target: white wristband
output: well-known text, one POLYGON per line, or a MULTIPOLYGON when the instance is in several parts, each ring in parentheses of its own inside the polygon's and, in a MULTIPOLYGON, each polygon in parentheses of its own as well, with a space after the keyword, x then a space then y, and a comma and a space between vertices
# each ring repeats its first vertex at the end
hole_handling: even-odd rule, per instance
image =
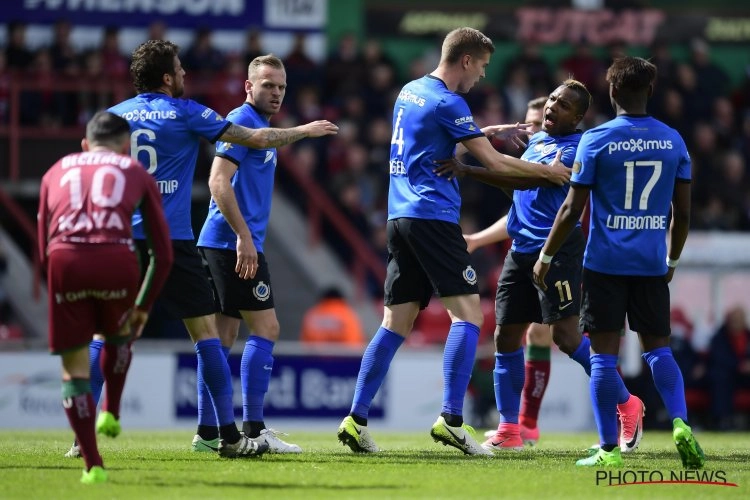
POLYGON ((545 254, 542 250, 541 252, 540 250, 539 259, 543 264, 548 264, 552 261, 553 257, 553 256, 545 254))
POLYGON ((679 260, 680 259, 672 259, 668 257, 667 256, 666 262, 668 267, 671 268, 676 268, 678 264, 679 260))

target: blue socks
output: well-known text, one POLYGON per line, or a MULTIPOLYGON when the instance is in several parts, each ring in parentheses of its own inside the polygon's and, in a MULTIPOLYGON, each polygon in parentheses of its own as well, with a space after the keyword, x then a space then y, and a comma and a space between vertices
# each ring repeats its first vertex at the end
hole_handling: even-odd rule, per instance
POLYGON ((95 339, 90 342, 89 349, 90 373, 90 382, 92 395, 95 407, 97 406, 100 400, 104 382, 104 378, 101 366, 101 353, 104 343, 102 340, 95 339))
POLYGON ((662 347, 642 354, 643 359, 649 364, 655 385, 668 412, 670 419, 679 418, 687 422, 687 415, 683 376, 678 366, 675 361, 670 347, 662 347))
POLYGON ((601 445, 618 445, 618 420, 617 413, 618 383, 623 384, 617 368, 618 355, 592 354, 590 358, 591 370, 590 391, 593 408, 601 445))
MULTIPOLYGON (((197 375, 196 379, 197 391, 198 423, 199 426, 207 426, 216 427, 218 426, 216 414, 207 386, 205 384, 201 370, 197 370, 197 375)), ((228 359, 230 348, 222 345, 221 348, 225 358, 228 359)))
POLYGON ((524 349, 520 347, 517 351, 506 353, 495 353, 496 363, 493 372, 495 398, 500 418, 500 423, 509 423, 518 424, 521 395, 525 381, 525 372, 524 349))
POLYGON ((241 383, 243 398, 243 422, 263 422, 264 418, 263 413, 264 397, 268 390, 274 361, 272 354, 274 343, 270 340, 251 334, 246 343, 242 354, 241 367, 241 383))
POLYGON ((351 413, 363 419, 367 419, 371 403, 383 382, 395 353, 404 341, 403 337, 381 326, 377 331, 365 350, 358 375, 351 409, 351 413))
POLYGON ((588 336, 583 335, 581 341, 579 345, 576 349, 569 357, 581 365, 589 376, 591 376, 590 345, 590 340, 588 336))
POLYGON ((217 422, 219 426, 234 424, 234 416, 232 396, 233 392, 230 370, 219 339, 212 338, 196 342, 194 346, 197 355, 198 371, 208 389, 211 398, 216 412, 217 422))
POLYGON ((462 415, 464 399, 470 379, 474 363, 479 335, 479 326, 463 321, 452 322, 448 335, 444 351, 443 365, 444 383, 444 393, 441 413, 458 416, 462 415))
MULTIPOLYGON (((584 369, 589 376, 591 376, 590 345, 590 338, 584 335, 578 347, 570 356, 570 358, 579 363, 584 369)), ((618 376, 617 404, 626 403, 630 396, 630 394, 620 376, 618 376)))

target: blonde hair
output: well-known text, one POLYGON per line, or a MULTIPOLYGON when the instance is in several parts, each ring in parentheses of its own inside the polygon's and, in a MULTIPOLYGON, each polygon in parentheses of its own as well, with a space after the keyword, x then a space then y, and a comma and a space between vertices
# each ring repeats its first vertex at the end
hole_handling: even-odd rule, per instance
POLYGON ((441 56, 441 60, 451 64, 456 63, 463 55, 467 54, 475 58, 483 55, 486 53, 494 53, 495 48, 490 38, 478 30, 468 27, 462 27, 453 30, 446 35, 442 45, 441 56))

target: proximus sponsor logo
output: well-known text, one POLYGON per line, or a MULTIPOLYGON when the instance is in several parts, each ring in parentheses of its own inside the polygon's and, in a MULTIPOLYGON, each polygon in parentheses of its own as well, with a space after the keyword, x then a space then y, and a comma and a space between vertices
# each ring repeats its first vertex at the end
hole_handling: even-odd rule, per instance
POLYGON ((134 110, 122 113, 120 116, 130 122, 134 122, 152 120, 158 120, 175 119, 177 116, 176 111, 172 110, 150 110, 142 109, 140 110, 134 110))
POLYGON ((674 148, 671 140, 643 139, 631 139, 625 141, 609 142, 607 146, 609 155, 610 154, 621 151, 634 152, 639 152, 657 150, 670 150, 674 148))

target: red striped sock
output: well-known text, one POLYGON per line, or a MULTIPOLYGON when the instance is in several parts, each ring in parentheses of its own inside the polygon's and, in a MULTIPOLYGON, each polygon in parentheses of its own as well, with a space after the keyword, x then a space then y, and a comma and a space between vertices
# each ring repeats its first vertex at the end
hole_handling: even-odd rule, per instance
POLYGON ((95 431, 96 406, 93 399, 91 391, 63 399, 63 406, 71 427, 75 434, 77 442, 86 465, 86 470, 90 470, 92 466, 103 466, 102 458, 98 450, 95 431))
POLYGON ((530 428, 536 428, 541 403, 548 384, 551 369, 551 364, 549 359, 545 360, 527 360, 525 363, 525 382, 522 394, 522 399, 521 408, 519 416, 519 423, 525 427, 530 428))
POLYGON ((102 409, 113 414, 115 418, 119 420, 120 414, 120 405, 127 373, 132 357, 131 347, 132 342, 121 344, 106 342, 102 351, 102 369, 106 385, 106 396, 102 406, 102 409))

